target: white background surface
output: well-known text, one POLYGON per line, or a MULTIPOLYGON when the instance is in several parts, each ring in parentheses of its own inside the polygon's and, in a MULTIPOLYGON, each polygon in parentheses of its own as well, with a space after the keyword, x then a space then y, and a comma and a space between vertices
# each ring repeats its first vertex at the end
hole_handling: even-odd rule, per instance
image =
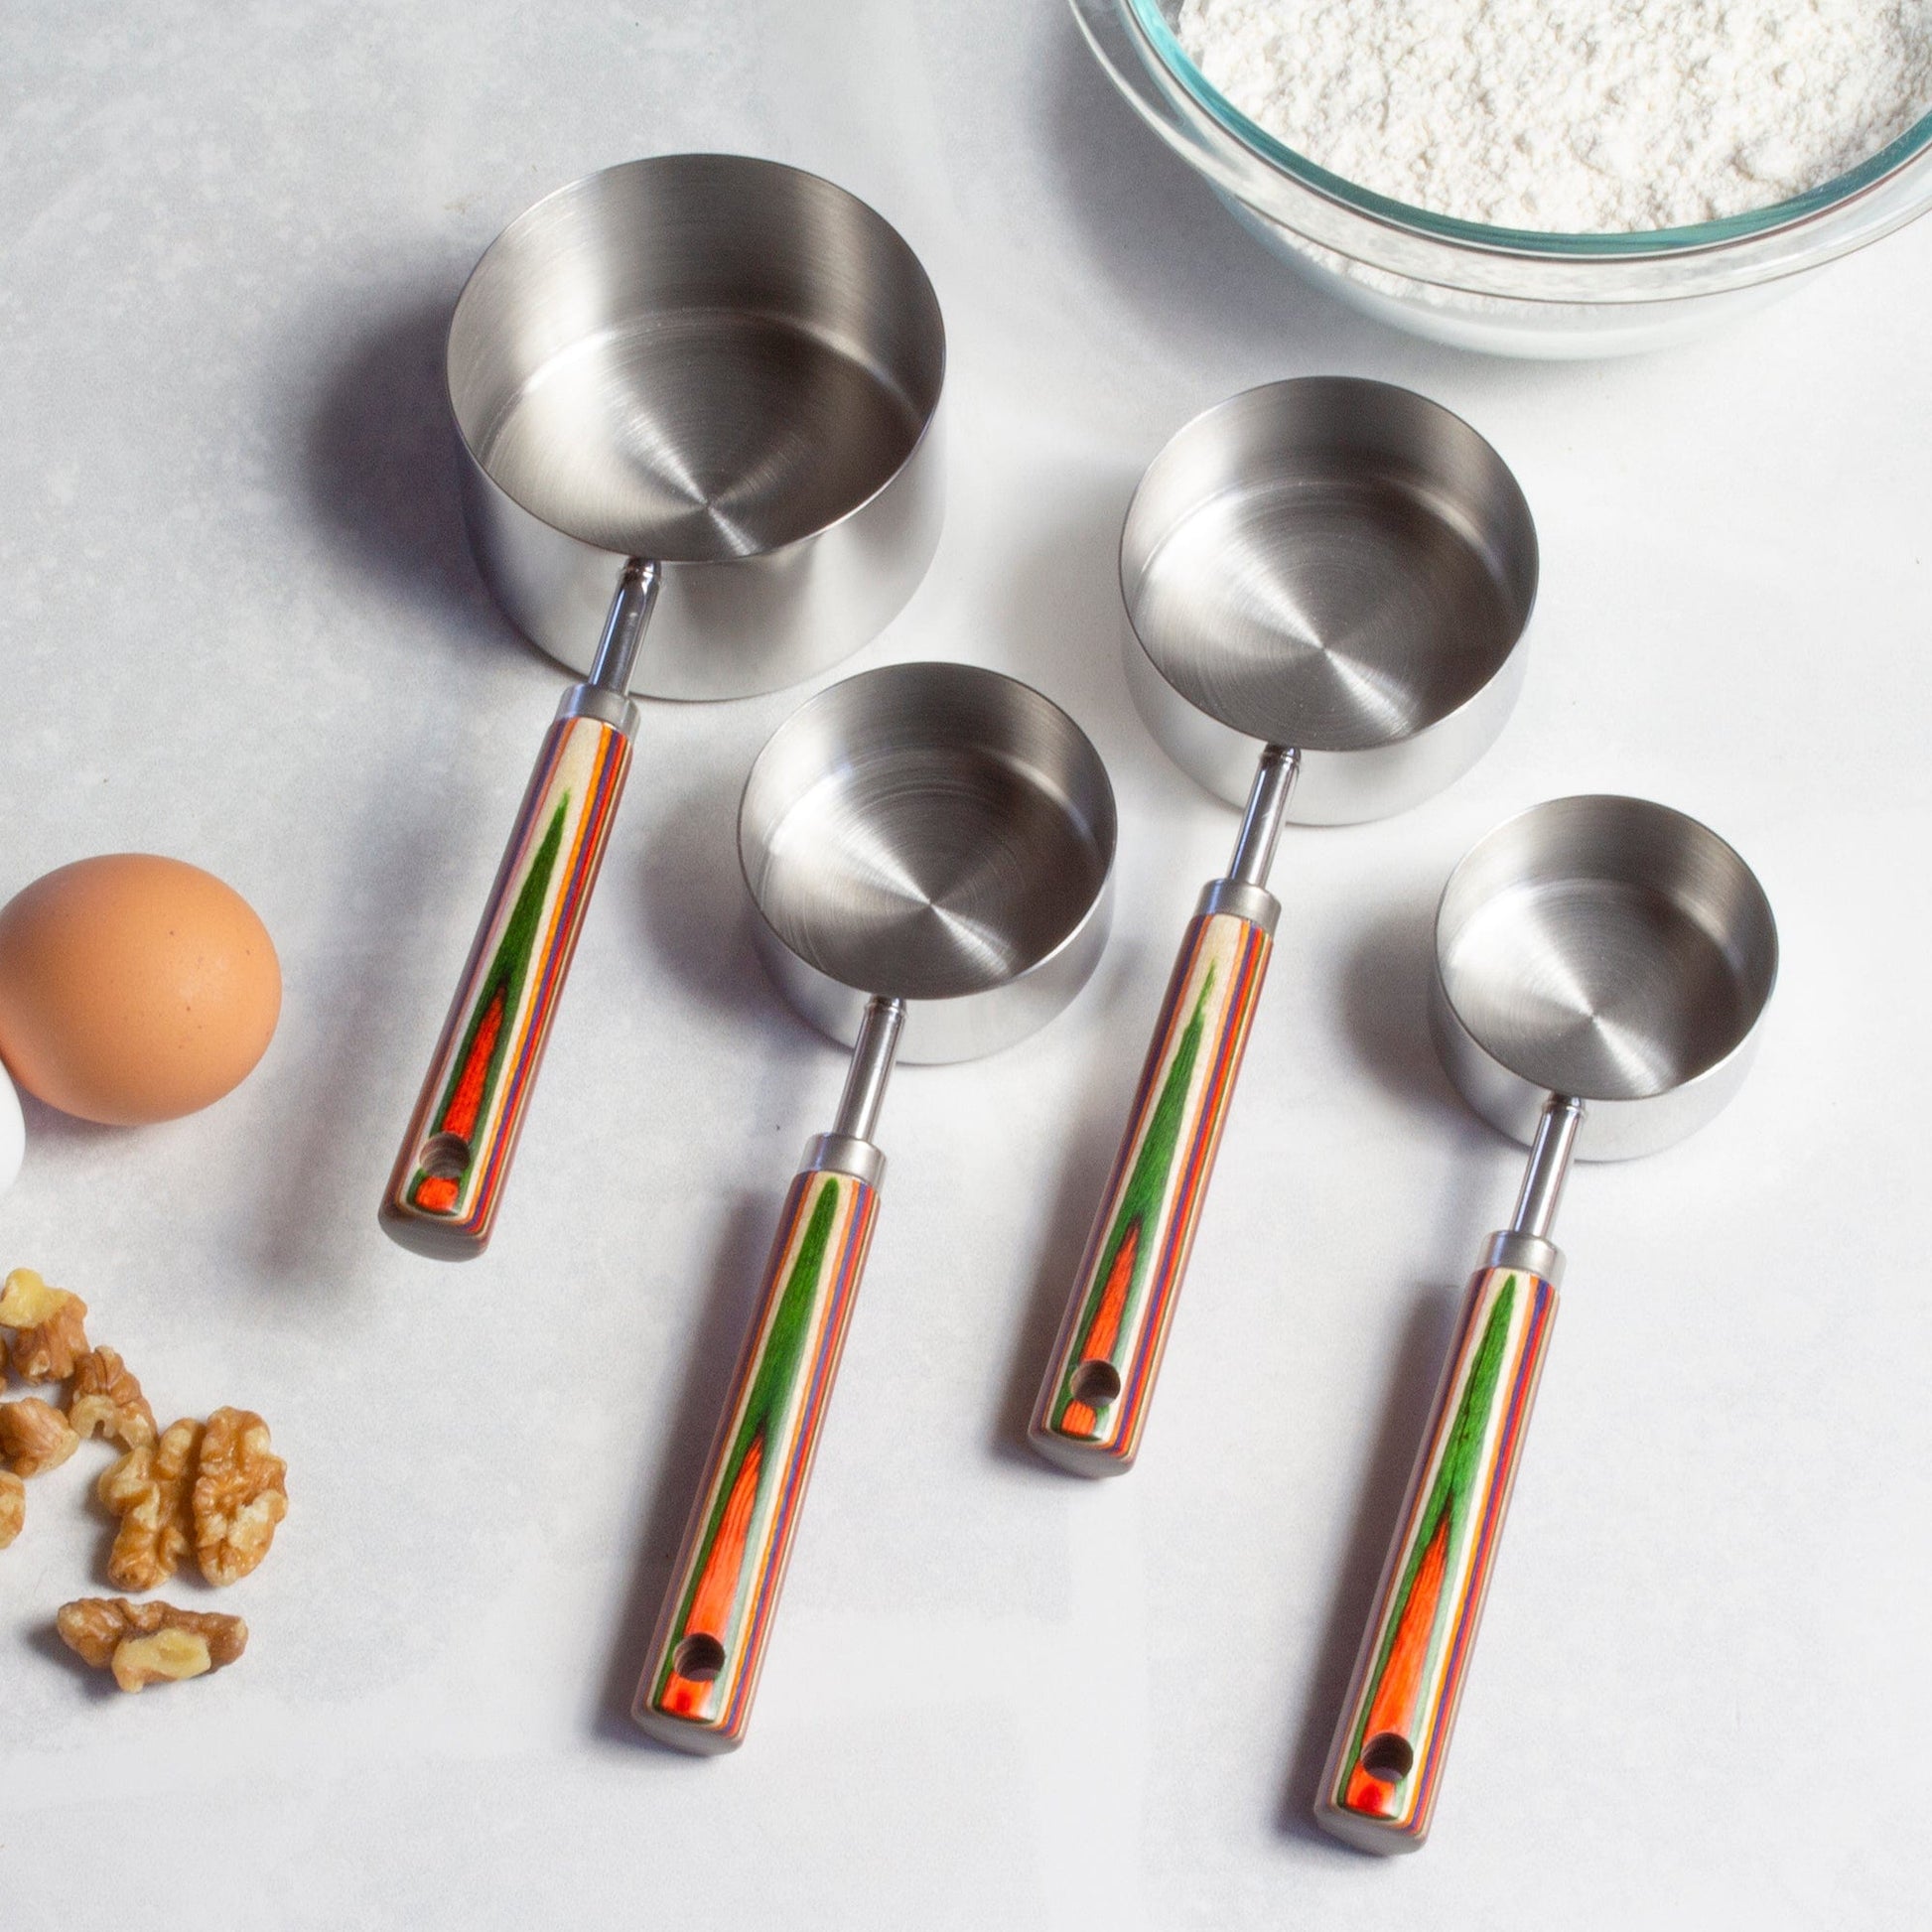
POLYGON ((254 1630, 245 1662, 208 1683, 121 1699, 74 1668, 49 1632, 56 1605, 98 1587, 97 1447, 31 1486, 27 1531, 0 1559, 0 1918, 9 1927, 625 1925, 756 1928, 1912 1926, 1926 1923, 1928 1305, 1922 1248, 1926 1020, 1932 225, 1901 234, 1709 345, 1627 364, 1530 367, 1428 348, 1353 319, 1268 261, 1111 96, 1052 1, 183 7, 9 10, 0 144, 0 894, 84 853, 151 848, 209 866, 253 899, 282 950, 287 1009, 258 1075, 206 1116, 131 1134, 32 1114, 25 1175, 0 1210, 0 1258, 80 1290, 168 1417, 235 1401, 263 1410, 291 1466, 292 1513, 267 1567, 225 1596, 254 1630), (1089 992, 1035 1043, 975 1067, 901 1072, 887 1103, 888 1194, 749 1746, 722 1763, 660 1753, 621 1719, 791 1162, 835 1101, 841 1060, 783 1009, 748 951, 731 833, 741 773, 799 693, 711 708, 654 707, 492 1252, 458 1271, 392 1249, 373 1207, 560 678, 493 612, 463 545, 440 383, 440 331, 468 266, 503 221, 552 185, 642 152, 747 149, 821 170, 881 207, 929 265, 952 332, 950 511, 933 572, 899 621, 850 666, 948 654, 1018 672, 1073 711, 1109 759, 1123 810, 1117 938, 1089 992), (1518 470, 1546 560, 1528 688, 1497 751, 1449 794, 1398 822, 1285 840, 1283 932, 1140 1469, 1112 1486, 1061 1478, 1017 1446, 1181 923, 1234 827, 1144 736, 1118 670, 1111 547, 1138 470, 1183 418, 1245 384, 1314 370, 1392 377, 1465 412, 1518 470), (1420 1860, 1371 1863, 1315 1836, 1307 1810, 1464 1275, 1514 1191, 1520 1157, 1463 1113, 1429 1054, 1422 1006, 1431 900, 1451 861, 1498 818, 1544 795, 1598 787, 1652 794, 1708 819, 1758 868, 1781 917, 1786 970, 1752 1081, 1703 1137, 1649 1163, 1578 1173, 1561 1223, 1572 1272, 1433 1843, 1420 1860))

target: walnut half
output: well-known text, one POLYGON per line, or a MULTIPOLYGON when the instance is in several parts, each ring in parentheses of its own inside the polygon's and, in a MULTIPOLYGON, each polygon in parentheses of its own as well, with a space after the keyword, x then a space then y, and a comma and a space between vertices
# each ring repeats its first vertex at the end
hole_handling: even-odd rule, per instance
POLYGON ((25 1487, 22 1479, 10 1471, 0 1470, 0 1548, 5 1548, 15 1540, 24 1524, 25 1502, 25 1487))
POLYGON ((157 1424, 137 1378, 127 1369, 117 1350, 105 1346, 91 1349, 75 1362, 68 1413, 69 1423, 81 1439, 98 1434, 128 1449, 156 1441, 157 1424))
POLYGON ((122 1691, 135 1692, 156 1681, 178 1681, 207 1673, 236 1660, 247 1646, 246 1623, 230 1614, 186 1612, 162 1601, 135 1603, 127 1599, 83 1598, 66 1604, 57 1612, 56 1626, 64 1642, 93 1668, 109 1668, 122 1691))
POLYGON ((155 1588, 172 1577, 180 1558, 191 1546, 191 1489, 203 1434, 202 1423, 188 1418, 174 1423, 154 1444, 139 1444, 103 1472, 96 1491, 103 1505, 121 1520, 107 1563, 108 1580, 120 1588, 141 1591, 155 1588))
POLYGON ((75 1361, 88 1347, 83 1324, 87 1305, 68 1291, 51 1287, 32 1269, 14 1269, 0 1286, 0 1325, 14 1330, 10 1353, 15 1372, 30 1383, 66 1379, 72 1373, 75 1361))
POLYGON ((258 1414, 225 1406, 210 1414, 204 1429, 192 1501, 194 1535, 199 1564, 207 1581, 217 1586, 231 1585, 254 1569, 268 1552, 276 1527, 287 1514, 286 1463, 271 1452, 269 1429, 258 1414))
POLYGON ((32 1477, 61 1464, 72 1453, 79 1440, 65 1414, 39 1398, 28 1397, 0 1405, 0 1455, 18 1477, 32 1477))

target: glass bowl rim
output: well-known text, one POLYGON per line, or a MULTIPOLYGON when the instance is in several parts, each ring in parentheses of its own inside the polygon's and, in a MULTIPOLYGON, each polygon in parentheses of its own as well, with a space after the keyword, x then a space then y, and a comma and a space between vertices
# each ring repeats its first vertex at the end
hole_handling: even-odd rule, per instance
POLYGON ((1601 232, 1519 229, 1440 214, 1382 195, 1320 167, 1253 121, 1210 82, 1180 45, 1158 0, 1122 0, 1169 73, 1224 131, 1260 160, 1316 193, 1382 222, 1409 229, 1436 240, 1486 251, 1555 260, 1654 258, 1689 254, 1790 228, 1855 200, 1932 150, 1932 108, 1867 160, 1800 196, 1706 222, 1659 229, 1601 232))

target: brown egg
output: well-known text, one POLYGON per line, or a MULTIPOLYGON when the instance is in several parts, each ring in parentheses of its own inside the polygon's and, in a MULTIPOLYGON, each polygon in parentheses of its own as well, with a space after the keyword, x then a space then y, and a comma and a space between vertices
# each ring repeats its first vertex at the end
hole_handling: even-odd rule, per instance
POLYGON ((207 1106, 237 1085, 260 1059, 275 1030, 282 995, 279 963, 268 933, 251 907, 229 887, 199 867, 160 856, 125 854, 84 859, 43 876, 0 908, 0 1055, 20 1086, 56 1108, 99 1123, 136 1124, 175 1118, 207 1106))

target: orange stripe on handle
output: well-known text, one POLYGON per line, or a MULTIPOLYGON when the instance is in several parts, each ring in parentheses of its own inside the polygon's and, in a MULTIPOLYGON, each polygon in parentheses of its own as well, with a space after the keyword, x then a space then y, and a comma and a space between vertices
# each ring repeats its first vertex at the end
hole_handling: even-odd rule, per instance
POLYGON ((1558 1297, 1551 1283, 1520 1267, 1479 1270, 1471 1283, 1460 1332, 1442 1381, 1322 1783, 1315 1816, 1327 1830, 1367 1851, 1417 1851, 1426 1840, 1553 1320, 1558 1297))
POLYGON ((383 1199, 379 1219, 395 1240, 416 1251, 446 1260, 479 1256, 487 1244, 557 1004, 607 845, 632 753, 628 735, 596 717, 576 716, 553 723, 544 745, 383 1199))
POLYGON ((679 1748, 707 1754, 735 1748, 743 1739, 823 1418, 871 1236, 878 1190, 855 1174, 808 1170, 792 1183, 755 1315, 638 1688, 632 1716, 648 1732, 679 1748))
POLYGON ((1230 912, 1197 915, 1188 928, 1162 1010, 1120 1153, 1098 1213, 1030 1430, 1030 1440, 1047 1457, 1082 1474, 1124 1473, 1138 1452, 1158 1371, 1272 946, 1267 930, 1230 912))

